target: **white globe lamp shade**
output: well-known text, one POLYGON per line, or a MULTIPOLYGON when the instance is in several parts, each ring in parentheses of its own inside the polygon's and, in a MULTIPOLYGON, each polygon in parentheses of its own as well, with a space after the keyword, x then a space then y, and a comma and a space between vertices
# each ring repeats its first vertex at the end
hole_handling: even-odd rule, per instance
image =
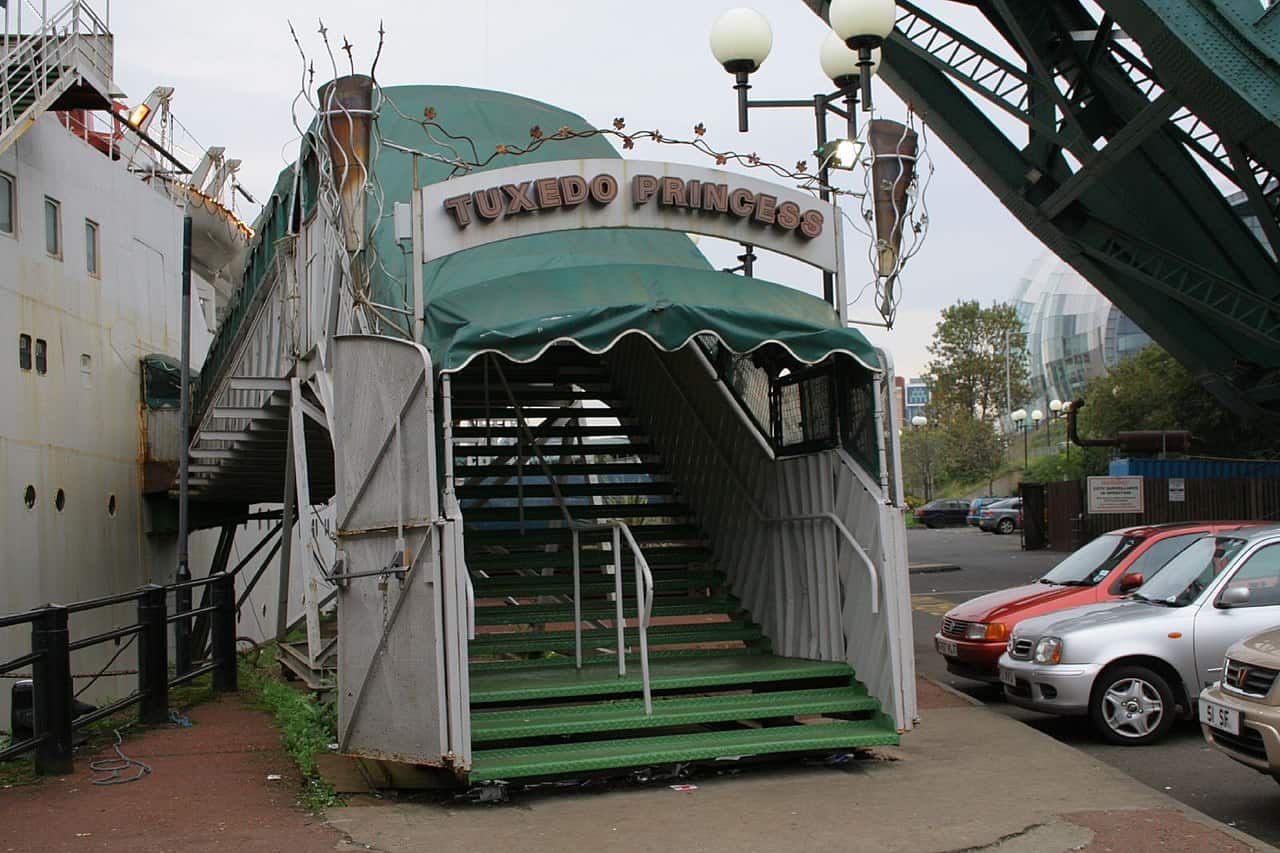
POLYGON ((1041 421, 1044 417, 1043 411, 1036 409, 1031 412, 1031 417, 1033 421, 1037 422, 1041 421))
MULTIPOLYGON (((826 37, 821 45, 819 57, 821 67, 825 75, 841 88, 852 86, 859 78, 861 73, 857 52, 850 48, 832 31, 826 37)), ((871 51, 871 63, 870 72, 873 76, 877 72, 881 57, 881 50, 876 48, 871 51)))
POLYGON ((767 19, 760 13, 752 9, 739 7, 726 11, 717 18, 712 27, 710 35, 710 47, 715 58, 726 70, 733 73, 756 71, 769 54, 772 46, 773 34, 767 19))
POLYGON ((1027 413, 1025 409, 1019 408, 1021 409, 1014 410, 1010 415, 1011 420, 1017 423, 1024 421, 1027 417, 1027 413))
POLYGON ((1072 410, 1072 401, 1067 401, 1062 403, 1062 412, 1067 413, 1072 410))
POLYGON ((1049 405, 1049 409, 1055 413, 1059 412, 1063 410, 1063 401, 1056 399, 1050 401, 1049 405))
POLYGON ((928 421, 927 417, 918 415, 912 418, 911 421, 912 425, 916 427, 920 427, 926 425, 928 421))
POLYGON ((893 0, 831 0, 828 17, 831 28, 851 48, 878 46, 893 31, 896 15, 896 7, 893 0))

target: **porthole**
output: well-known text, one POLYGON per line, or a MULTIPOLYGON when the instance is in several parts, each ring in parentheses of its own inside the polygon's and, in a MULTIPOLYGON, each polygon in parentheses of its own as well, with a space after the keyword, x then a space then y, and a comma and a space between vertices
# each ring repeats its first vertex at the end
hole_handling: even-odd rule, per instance
POLYGON ((28 484, 24 491, 24 504, 28 510, 32 510, 35 506, 37 498, 36 491, 33 485, 28 484))
POLYGON ((117 510, 117 500, 115 495, 111 494, 108 499, 107 506, 107 512, 110 517, 115 517, 117 510))
POLYGON ((64 490, 60 488, 55 492, 55 506, 58 512, 62 512, 65 506, 66 498, 64 490))

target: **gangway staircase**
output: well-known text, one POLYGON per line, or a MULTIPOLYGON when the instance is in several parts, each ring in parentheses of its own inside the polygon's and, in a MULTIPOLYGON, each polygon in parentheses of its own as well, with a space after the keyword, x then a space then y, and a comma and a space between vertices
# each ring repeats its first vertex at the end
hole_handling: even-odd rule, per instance
POLYGON ((528 780, 724 758, 736 761, 778 753, 836 753, 899 742, 895 726, 846 663, 773 655, 770 640, 729 590, 714 548, 650 439, 641 433, 627 401, 612 382, 606 361, 572 346, 561 346, 525 366, 487 355, 452 378, 452 441, 456 490, 465 522, 466 561, 475 591, 475 638, 470 643, 472 782, 528 780), (651 593, 635 584, 638 551, 652 580, 651 593), (637 550, 622 546, 621 577, 615 573, 615 550, 628 540, 614 523, 622 522, 637 550), (574 538, 579 541, 580 596, 574 597, 574 538), (623 666, 619 667, 618 601, 624 607, 623 666), (580 666, 576 654, 575 599, 582 619, 580 666), (645 710, 644 663, 651 683, 651 714, 645 710))
POLYGON ((82 0, 73 0, 54 12, 41 14, 46 7, 28 8, 23 20, 24 3, 11 3, 3 10, 4 40, 0 45, 0 155, 8 150, 43 113, 49 110, 88 109, 112 109, 113 42, 107 21, 82 0))

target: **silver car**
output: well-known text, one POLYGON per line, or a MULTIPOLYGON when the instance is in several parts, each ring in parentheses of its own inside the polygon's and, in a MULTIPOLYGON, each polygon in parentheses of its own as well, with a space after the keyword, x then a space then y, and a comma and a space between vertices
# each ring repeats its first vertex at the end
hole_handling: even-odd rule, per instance
POLYGON ((1111 742, 1135 746, 1156 741, 1168 731, 1177 716, 1192 717, 1200 689, 1221 679, 1224 654, 1232 643, 1280 623, 1280 527, 1268 526, 1197 539, 1126 600, 1082 606, 1018 622, 998 666, 1008 701, 1034 710, 1063 715, 1088 715, 1099 732, 1111 742))

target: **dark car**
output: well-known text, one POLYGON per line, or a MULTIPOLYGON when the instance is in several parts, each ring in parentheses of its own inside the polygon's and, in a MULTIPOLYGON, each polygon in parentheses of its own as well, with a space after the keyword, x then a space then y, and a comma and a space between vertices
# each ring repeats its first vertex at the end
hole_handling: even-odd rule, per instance
POLYGON ((979 528, 984 531, 1002 534, 1008 534, 1022 527, 1022 498, 1010 498, 989 505, 981 510, 980 515, 979 528))
POLYGON ((980 514, 982 509, 990 505, 1000 501, 1009 499, 1010 496, 985 496, 976 498, 970 501, 966 522, 970 526, 978 527, 980 522, 981 515, 980 514))
POLYGON ((929 528, 936 528, 951 525, 964 525, 968 510, 968 500, 943 499, 932 501, 915 510, 915 516, 917 520, 929 528))

